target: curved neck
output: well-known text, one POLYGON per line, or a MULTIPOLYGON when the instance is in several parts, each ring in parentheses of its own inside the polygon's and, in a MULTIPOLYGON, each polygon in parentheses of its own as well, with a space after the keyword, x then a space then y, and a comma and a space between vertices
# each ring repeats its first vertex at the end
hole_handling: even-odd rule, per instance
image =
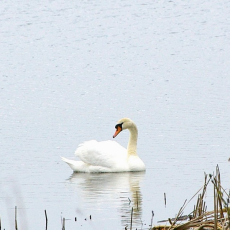
POLYGON ((135 124, 134 123, 132 127, 128 128, 130 132, 130 136, 128 146, 127 148, 128 156, 131 155, 137 155, 137 150, 136 152, 137 146, 138 131, 137 128, 135 124))

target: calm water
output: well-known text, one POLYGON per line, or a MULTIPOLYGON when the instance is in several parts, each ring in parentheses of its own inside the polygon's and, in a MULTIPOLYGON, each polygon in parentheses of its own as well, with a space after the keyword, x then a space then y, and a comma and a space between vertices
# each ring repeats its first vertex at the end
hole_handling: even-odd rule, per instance
MULTIPOLYGON (((230 58, 230 5, 229 1, 153 1, 91 1, 53 1, 44 0, 40 1, 0 1, 0 14, 0 137, 0 216, 3 229, 14 229, 14 206, 18 207, 19 229, 45 229, 45 208, 49 218, 48 229, 61 229, 61 218, 66 218, 66 229, 123 229, 130 224, 131 209, 134 208, 133 219, 133 229, 147 229, 151 222, 152 210, 154 214, 153 224, 160 220, 175 216, 185 200, 191 198, 202 185, 204 172, 213 173, 217 164, 220 168, 223 187, 229 190, 230 124, 230 58), (148 168, 145 173, 95 174, 73 174, 69 167, 60 160, 60 156, 74 158, 73 154, 78 144, 86 140, 111 140, 114 132, 114 126, 121 117, 129 117, 135 121, 139 129, 138 152, 148 168), (167 196, 167 205, 164 204, 164 192, 167 196)), ((115 140, 124 146, 128 144, 128 132, 123 132, 115 140)), ((185 215, 191 211, 195 201, 191 201, 185 211, 185 215)), ((207 198, 210 209, 212 209, 211 190, 207 198)))

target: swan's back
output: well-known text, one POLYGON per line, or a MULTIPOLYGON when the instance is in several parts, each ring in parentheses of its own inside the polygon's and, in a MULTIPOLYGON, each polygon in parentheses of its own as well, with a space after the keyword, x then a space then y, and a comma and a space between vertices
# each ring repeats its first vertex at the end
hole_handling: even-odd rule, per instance
POLYGON ((127 164, 127 150, 119 144, 117 142, 108 140, 109 141, 103 141, 99 142, 95 140, 91 140, 80 144, 75 152, 76 156, 78 156, 81 160, 87 164, 94 166, 99 166, 108 168, 113 169, 124 167, 123 162, 127 164))

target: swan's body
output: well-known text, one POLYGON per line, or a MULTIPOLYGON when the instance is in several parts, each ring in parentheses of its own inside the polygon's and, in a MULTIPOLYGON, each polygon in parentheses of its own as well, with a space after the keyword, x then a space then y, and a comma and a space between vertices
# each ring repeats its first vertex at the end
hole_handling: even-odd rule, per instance
POLYGON ((145 171, 145 166, 142 160, 138 156, 136 150, 138 133, 137 128, 133 121, 128 118, 124 118, 119 121, 115 127, 116 131, 113 137, 115 137, 124 129, 128 129, 130 132, 130 137, 127 149, 126 149, 116 142, 114 141, 106 141, 98 142, 94 140, 88 141, 83 143, 79 145, 75 153, 75 155, 79 157, 81 161, 70 160, 65 158, 61 159, 70 165, 74 172, 115 172, 138 171, 145 171))

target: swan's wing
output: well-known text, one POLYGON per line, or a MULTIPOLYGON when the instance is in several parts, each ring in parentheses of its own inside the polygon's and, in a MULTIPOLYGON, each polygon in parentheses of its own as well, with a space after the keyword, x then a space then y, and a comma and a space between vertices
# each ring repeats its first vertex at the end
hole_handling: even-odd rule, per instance
POLYGON ((127 157, 127 150, 115 141, 106 141, 98 142, 94 140, 90 141, 89 141, 82 143, 84 144, 80 144, 75 153, 81 160, 87 164, 97 166, 99 166, 111 168, 117 167, 117 165, 121 164, 126 161, 127 157))

